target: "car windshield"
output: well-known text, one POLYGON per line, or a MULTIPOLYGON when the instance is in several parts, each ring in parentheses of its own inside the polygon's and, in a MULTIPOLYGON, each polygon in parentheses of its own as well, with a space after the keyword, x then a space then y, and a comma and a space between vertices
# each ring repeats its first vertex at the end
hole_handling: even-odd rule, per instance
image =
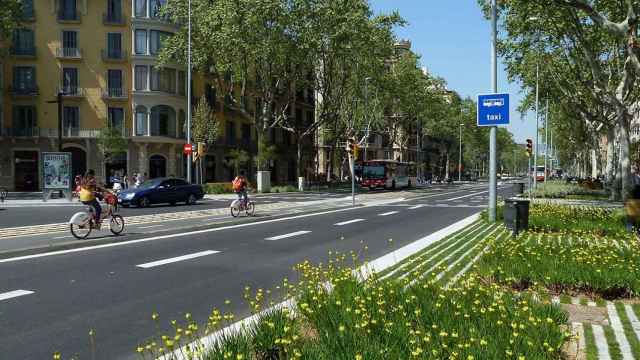
POLYGON ((138 189, 149 189, 157 187, 157 186, 159 183, 159 181, 157 180, 147 180, 138 186, 138 189))

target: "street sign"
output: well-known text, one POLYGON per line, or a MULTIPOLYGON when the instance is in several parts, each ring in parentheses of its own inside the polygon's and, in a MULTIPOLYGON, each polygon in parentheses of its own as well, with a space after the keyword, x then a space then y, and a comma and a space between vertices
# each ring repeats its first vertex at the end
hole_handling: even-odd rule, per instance
POLYGON ((500 94, 490 94, 478 95, 477 108, 477 126, 484 126, 509 125, 509 94, 502 93, 500 94))
POLYGON ((193 152, 194 148, 193 144, 184 144, 183 151, 185 155, 191 154, 193 152))

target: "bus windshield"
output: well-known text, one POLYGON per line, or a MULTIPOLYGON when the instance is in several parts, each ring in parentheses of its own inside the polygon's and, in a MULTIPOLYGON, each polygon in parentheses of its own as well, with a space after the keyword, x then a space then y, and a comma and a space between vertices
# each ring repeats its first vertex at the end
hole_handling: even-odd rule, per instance
POLYGON ((385 167, 382 165, 365 165, 363 171, 363 177, 369 179, 383 179, 385 176, 385 167))

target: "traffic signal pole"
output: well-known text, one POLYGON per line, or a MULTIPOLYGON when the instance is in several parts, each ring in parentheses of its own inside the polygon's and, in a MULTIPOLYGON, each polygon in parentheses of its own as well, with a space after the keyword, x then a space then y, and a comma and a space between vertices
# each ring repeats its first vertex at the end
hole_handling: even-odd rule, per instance
MULTIPOLYGON (((489 181, 489 202, 488 206, 489 214, 489 222, 496 222, 497 188, 497 177, 496 154, 497 148, 496 143, 497 131, 496 126, 491 126, 490 131, 490 150, 489 181)), ((491 0, 492 30, 491 53, 491 64, 492 90, 494 94, 497 93, 497 12, 496 0, 491 0)))

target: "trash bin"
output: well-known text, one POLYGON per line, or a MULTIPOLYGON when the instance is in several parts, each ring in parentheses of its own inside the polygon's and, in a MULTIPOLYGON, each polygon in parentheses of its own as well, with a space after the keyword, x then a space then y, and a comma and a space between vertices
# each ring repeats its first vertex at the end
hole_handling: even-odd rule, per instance
POLYGON ((520 232, 528 229, 529 204, 529 200, 512 199, 506 199, 503 212, 504 223, 507 228, 513 231, 514 236, 520 232))
POLYGON ((516 195, 520 195, 524 193, 525 185, 524 183, 515 183, 514 186, 514 194, 516 195))

